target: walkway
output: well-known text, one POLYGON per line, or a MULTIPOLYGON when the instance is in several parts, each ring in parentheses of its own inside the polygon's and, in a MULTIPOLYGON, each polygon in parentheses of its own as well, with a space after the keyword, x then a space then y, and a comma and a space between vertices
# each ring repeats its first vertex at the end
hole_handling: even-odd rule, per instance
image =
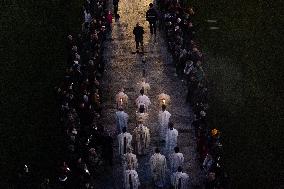
MULTIPOLYGON (((135 127, 135 115, 136 107, 134 103, 139 94, 137 87, 137 83, 141 80, 144 68, 146 75, 146 81, 150 83, 151 89, 148 95, 152 103, 149 110, 149 120, 145 125, 151 129, 151 148, 147 156, 138 157, 139 167, 138 172, 141 184, 141 188, 150 189, 152 188, 150 184, 151 179, 150 174, 149 160, 154 151, 155 147, 162 147, 159 142, 156 130, 158 117, 158 112, 160 108, 158 104, 157 95, 163 92, 171 96, 171 103, 168 107, 168 111, 173 115, 171 119, 179 131, 178 144, 182 153, 185 155, 185 163, 184 170, 190 175, 193 185, 198 185, 200 182, 200 170, 198 161, 196 157, 194 133, 191 126, 192 114, 185 102, 186 88, 182 85, 181 81, 174 76, 175 71, 171 63, 171 57, 167 51, 165 42, 158 32, 156 39, 150 34, 148 23, 145 19, 145 14, 149 4, 152 1, 148 0, 143 1, 139 0, 120 0, 119 9, 120 21, 113 23, 113 30, 111 35, 105 44, 105 56, 106 68, 105 77, 103 85, 106 90, 103 94, 108 94, 104 100, 104 113, 103 122, 106 128, 110 131, 115 131, 115 119, 114 115, 116 108, 114 97, 121 87, 124 87, 126 93, 129 97, 129 106, 126 111, 130 117, 129 131, 132 132, 135 127), (144 27, 145 31, 144 40, 145 55, 135 53, 135 43, 132 31, 137 22, 144 27), (145 63, 141 62, 143 58, 147 61, 145 63)), ((122 189, 122 180, 121 163, 117 154, 118 147, 117 146, 116 136, 114 136, 115 142, 115 154, 113 171, 106 170, 107 178, 101 180, 102 186, 97 188, 122 189)))

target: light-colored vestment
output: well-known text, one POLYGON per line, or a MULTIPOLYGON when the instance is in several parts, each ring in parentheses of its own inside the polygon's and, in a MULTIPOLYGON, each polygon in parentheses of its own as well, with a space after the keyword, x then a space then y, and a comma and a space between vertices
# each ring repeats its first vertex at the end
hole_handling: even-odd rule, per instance
POLYGON ((136 121, 142 121, 144 124, 145 122, 149 117, 148 113, 141 113, 137 112, 136 115, 136 121))
POLYGON ((182 153, 172 153, 169 157, 170 164, 170 168, 171 172, 176 172, 179 166, 181 166, 182 168, 184 161, 184 157, 182 153))
POLYGON ((127 152, 127 153, 123 155, 122 159, 122 163, 123 169, 124 171, 128 169, 135 170, 138 168, 138 161, 136 155, 132 153, 127 152))
POLYGON ((140 184, 139 177, 138 178, 138 173, 134 170, 126 170, 124 173, 124 189, 138 189, 138 188, 140 184))
POLYGON ((171 114, 166 110, 164 111, 160 111, 159 114, 158 118, 159 120, 158 119, 159 123, 160 137, 163 140, 167 139, 166 138, 166 132, 168 128, 169 120, 171 116, 171 114))
POLYGON ((118 111, 115 113, 116 119, 116 124, 118 133, 121 133, 122 132, 122 128, 125 127, 127 128, 128 118, 129 118, 128 114, 123 111, 118 111))
POLYGON ((172 185, 174 189, 189 189, 189 178, 188 174, 180 172, 176 172, 171 175, 171 185, 172 185))
POLYGON ((126 153, 128 148, 132 148, 131 145, 132 139, 132 135, 130 133, 124 132, 126 133, 121 133, 117 136, 118 140, 119 148, 119 154, 122 155, 126 153))
POLYGON ((167 153, 171 153, 177 145, 177 142, 178 132, 174 127, 172 130, 170 129, 167 130, 166 137, 166 147, 167 153))
POLYGON ((142 124, 140 124, 134 129, 133 134, 135 148, 135 152, 140 155, 146 154, 145 153, 149 146, 150 142, 150 132, 148 128, 142 124))
POLYGON ((145 107, 145 111, 148 111, 148 108, 151 103, 150 98, 149 100, 148 96, 144 95, 140 95, 136 100, 136 104, 138 108, 139 109, 141 105, 144 105, 145 107))
POLYGON ((150 165, 152 177, 154 182, 156 186, 160 187, 164 187, 164 186, 166 182, 166 173, 167 165, 165 156, 160 154, 161 153, 156 153, 152 155, 150 159, 150 165))

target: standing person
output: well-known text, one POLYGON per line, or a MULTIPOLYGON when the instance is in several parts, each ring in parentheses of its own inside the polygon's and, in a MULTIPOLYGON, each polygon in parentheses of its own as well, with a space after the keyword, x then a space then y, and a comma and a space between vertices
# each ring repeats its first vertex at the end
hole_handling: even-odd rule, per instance
POLYGON ((126 112, 124 112, 122 107, 119 107, 117 112, 115 114, 116 120, 117 132, 120 133, 122 132, 122 128, 126 127, 127 129, 127 125, 129 116, 126 112))
POLYGON ((183 166, 184 161, 184 157, 182 153, 179 152, 179 147, 175 147, 174 149, 174 153, 170 155, 169 159, 170 163, 170 166, 171 172, 176 172, 179 166, 183 166))
POLYGON ((144 126, 142 121, 139 121, 138 125, 134 130, 133 134, 134 140, 135 150, 138 155, 144 155, 149 146, 150 142, 150 133, 149 129, 145 126, 144 126))
POLYGON ((148 108, 151 103, 151 102, 148 96, 144 95, 144 90, 142 89, 140 90, 140 94, 139 96, 136 100, 136 102, 137 108, 141 108, 142 105, 144 107, 146 112, 148 112, 148 108))
POLYGON ((123 171, 127 171, 125 170, 130 169, 136 170, 138 167, 138 161, 136 155, 132 153, 132 149, 128 148, 127 151, 127 153, 123 155, 122 160, 123 171))
POLYGON ((166 137, 166 150, 167 152, 171 152, 177 145, 177 143, 178 131, 174 128, 173 127, 173 123, 169 123, 169 129, 167 130, 166 137))
POLYGON ((138 189, 140 185, 139 177, 138 176, 138 172, 137 174, 136 170, 130 168, 124 172, 124 189, 138 189))
POLYGON ((158 14, 152 3, 150 3, 149 6, 150 7, 148 11, 146 13, 146 19, 149 23, 150 27, 150 33, 153 34, 153 33, 156 34, 156 23, 158 18, 158 14))
POLYGON ((125 127, 122 129, 122 133, 121 133, 117 136, 118 140, 119 148, 119 154, 122 155, 126 153, 128 148, 132 148, 131 145, 132 139, 132 135, 130 133, 126 132, 126 128, 125 127))
POLYGON ((171 185, 172 185, 174 189, 189 189, 189 177, 187 173, 183 173, 182 171, 182 167, 180 166, 179 165, 177 172, 173 173, 171 177, 171 185))
POLYGON ((162 109, 159 113, 159 121, 160 139, 163 141, 165 141, 166 137, 166 133, 171 115, 166 109, 166 105, 162 105, 162 109))
POLYGON ((155 186, 162 188, 165 186, 166 173, 167 165, 165 156, 160 154, 160 149, 156 147, 155 152, 151 157, 150 160, 150 165, 153 182, 154 182, 155 186))
POLYGON ((137 23, 133 30, 133 33, 135 37, 136 47, 137 52, 139 48, 139 46, 140 44, 142 48, 142 52, 144 50, 143 47, 143 40, 144 28, 137 23))
POLYGON ((121 88, 118 94, 117 93, 115 98, 116 98, 117 107, 127 107, 128 101, 128 97, 124 92, 124 88, 121 88))
POLYGON ((118 14, 118 12, 117 14, 118 10, 118 6, 119 0, 113 0, 114 14, 116 19, 118 14))

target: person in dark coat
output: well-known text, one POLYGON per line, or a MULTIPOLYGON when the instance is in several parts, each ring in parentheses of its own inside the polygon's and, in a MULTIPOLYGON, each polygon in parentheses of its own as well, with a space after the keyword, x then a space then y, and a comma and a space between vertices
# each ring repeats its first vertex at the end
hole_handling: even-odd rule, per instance
POLYGON ((142 52, 143 50, 143 40, 144 28, 138 24, 137 22, 136 27, 134 27, 133 34, 135 35, 136 49, 138 52, 139 46, 140 44, 142 48, 142 52))
POLYGON ((150 7, 148 11, 146 13, 146 19, 149 23, 150 27, 150 31, 152 35, 153 33, 156 34, 156 23, 158 18, 158 14, 155 8, 154 8, 152 3, 150 3, 149 6, 150 7))

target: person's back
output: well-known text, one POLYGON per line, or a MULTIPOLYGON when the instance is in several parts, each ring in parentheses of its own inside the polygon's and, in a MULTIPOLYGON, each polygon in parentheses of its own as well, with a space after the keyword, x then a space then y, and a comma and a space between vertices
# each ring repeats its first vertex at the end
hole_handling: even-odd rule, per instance
POLYGON ((146 13, 146 17, 147 21, 152 22, 156 22, 158 18, 158 14, 156 10, 152 7, 150 7, 150 8, 146 13))
POLYGON ((144 30, 142 26, 137 25, 134 29, 133 32, 134 36, 135 34, 135 39, 141 39, 139 40, 143 39, 144 30))

